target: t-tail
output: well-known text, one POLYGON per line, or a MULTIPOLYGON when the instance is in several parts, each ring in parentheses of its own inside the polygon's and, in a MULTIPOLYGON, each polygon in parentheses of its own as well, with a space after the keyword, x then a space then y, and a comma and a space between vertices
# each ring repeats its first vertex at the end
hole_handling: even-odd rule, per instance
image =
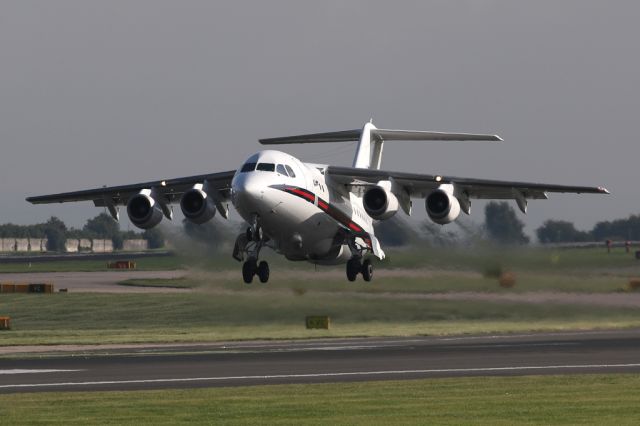
POLYGON ((498 135, 439 132, 403 130, 379 129, 370 121, 364 125, 362 129, 301 135, 264 139, 258 140, 263 145, 286 144, 319 143, 346 142, 359 141, 353 163, 353 168, 380 169, 384 143, 386 141, 414 140, 431 141, 503 141, 498 135))

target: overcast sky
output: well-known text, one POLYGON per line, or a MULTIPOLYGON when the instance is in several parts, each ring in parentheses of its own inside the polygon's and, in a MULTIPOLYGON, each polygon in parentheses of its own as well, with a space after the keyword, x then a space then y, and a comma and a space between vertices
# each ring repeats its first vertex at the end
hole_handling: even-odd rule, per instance
MULTIPOLYGON (((257 138, 357 128, 372 117, 378 127, 424 130, 498 133, 505 143, 387 142, 383 162, 384 169, 473 177, 609 187, 613 196, 552 195, 549 201, 532 201, 525 219, 530 232, 548 218, 570 220, 585 230, 602 221, 639 213, 637 181, 640 147, 636 131, 640 117, 640 3, 633 1, 343 1, 73 1, 1 1, 0 5, 0 222, 35 223, 54 215, 77 227, 99 212, 91 203, 33 206, 23 200, 27 196, 234 169, 250 154, 260 149, 257 138)), ((355 144, 284 147, 304 161, 351 165, 355 144)), ((474 203, 474 220, 483 221, 482 203, 474 203)), ((413 203, 417 217, 425 217, 423 203, 413 203)))

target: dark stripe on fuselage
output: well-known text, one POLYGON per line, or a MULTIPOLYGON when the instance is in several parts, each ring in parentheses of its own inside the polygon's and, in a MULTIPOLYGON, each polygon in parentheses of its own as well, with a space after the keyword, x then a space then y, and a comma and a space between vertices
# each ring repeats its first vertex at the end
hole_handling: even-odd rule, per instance
MULTIPOLYGON (((368 245, 371 245, 368 235, 361 226, 356 223, 343 212, 339 209, 321 198, 317 196, 317 207, 353 233, 364 238, 368 245)), ((316 195, 313 193, 305 189, 297 187, 276 185, 271 187, 299 197, 313 204, 316 204, 316 195)))

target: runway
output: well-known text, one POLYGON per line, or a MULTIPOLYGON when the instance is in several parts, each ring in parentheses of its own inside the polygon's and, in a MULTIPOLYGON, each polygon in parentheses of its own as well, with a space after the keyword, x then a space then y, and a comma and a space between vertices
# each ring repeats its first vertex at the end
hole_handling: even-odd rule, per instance
POLYGON ((250 342, 187 346, 168 346, 78 353, 19 359, 6 358, 0 361, 0 393, 47 391, 78 391, 186 388, 220 386, 242 386, 290 383, 313 383, 471 376, 606 373, 640 373, 640 330, 625 331, 589 332, 494 336, 351 339, 283 342, 250 342))

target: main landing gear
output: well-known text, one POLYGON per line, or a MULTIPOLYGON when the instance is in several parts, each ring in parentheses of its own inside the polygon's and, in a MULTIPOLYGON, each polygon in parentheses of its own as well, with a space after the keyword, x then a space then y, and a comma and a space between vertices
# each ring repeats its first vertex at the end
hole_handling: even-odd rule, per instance
POLYGON ((370 282, 373 277, 373 265, 370 259, 366 259, 361 263, 361 257, 352 257, 347 263, 346 267, 346 271, 347 279, 352 282, 356 280, 358 274, 361 273, 363 278, 366 282, 370 282))

